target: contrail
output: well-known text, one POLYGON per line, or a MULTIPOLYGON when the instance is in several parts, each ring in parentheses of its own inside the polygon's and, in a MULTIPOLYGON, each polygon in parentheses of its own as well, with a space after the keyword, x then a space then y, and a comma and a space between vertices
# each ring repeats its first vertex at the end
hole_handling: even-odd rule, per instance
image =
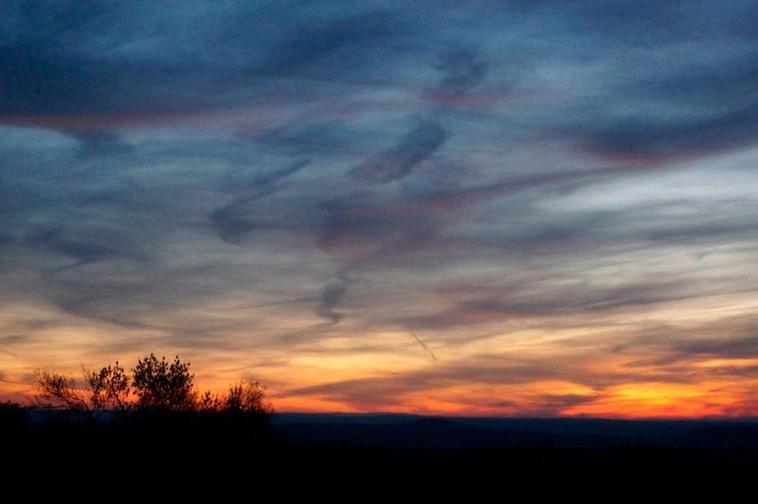
POLYGON ((436 356, 428 347, 424 342, 424 341, 419 338, 413 330, 409 331, 413 337, 429 355, 433 360, 439 362, 439 360, 436 356))

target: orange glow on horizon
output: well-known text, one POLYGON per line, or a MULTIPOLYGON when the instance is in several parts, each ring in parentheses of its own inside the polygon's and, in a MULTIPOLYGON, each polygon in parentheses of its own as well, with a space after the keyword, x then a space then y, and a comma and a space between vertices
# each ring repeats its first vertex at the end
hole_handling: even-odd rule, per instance
MULTIPOLYGON (((167 347, 152 350, 159 355, 180 355, 183 360, 191 362, 198 390, 223 393, 230 384, 245 379, 254 379, 266 386, 275 410, 285 412, 397 413, 466 416, 545 416, 635 418, 745 417, 758 415, 758 403, 754 399, 758 384, 754 371, 758 359, 736 356, 730 358, 693 355, 670 364, 656 362, 655 351, 631 353, 603 350, 601 343, 614 344, 614 339, 601 330, 572 327, 553 331, 526 329, 509 332, 495 331, 452 349, 434 340, 426 341, 437 361, 406 333, 389 331, 371 333, 358 340, 336 335, 322 338, 309 347, 292 351, 262 351, 248 355, 231 351, 180 351, 167 347), (372 347, 361 343, 370 340, 372 347)), ((114 354, 103 359, 97 344, 104 335, 101 329, 72 324, 36 333, 36 337, 11 352, 0 349, 0 398, 28 402, 32 395, 31 376, 36 368, 49 368, 80 379, 82 366, 92 370, 117 360, 129 370, 143 352, 114 354)))
MULTIPOLYGON (((594 393, 583 387, 566 386, 556 395, 555 383, 544 383, 522 387, 485 387, 475 386, 442 388, 432 391, 416 392, 403 395, 398 402, 353 404, 324 396, 288 395, 287 389, 266 388, 276 412, 329 413, 387 413, 481 417, 492 416, 517 417, 586 417, 632 419, 689 419, 719 417, 748 417, 758 415, 758 404, 746 407, 739 407, 749 392, 758 389, 758 380, 731 389, 728 383, 713 383, 694 385, 655 383, 624 384, 612 387, 601 393, 594 393), (544 408, 557 398, 577 399, 577 403, 550 410, 544 408), (498 404, 498 398, 505 398, 498 404)), ((33 387, 27 383, 3 381, 0 398, 30 405, 34 392, 33 387)), ((230 383, 197 381, 198 390, 222 394, 230 383)))

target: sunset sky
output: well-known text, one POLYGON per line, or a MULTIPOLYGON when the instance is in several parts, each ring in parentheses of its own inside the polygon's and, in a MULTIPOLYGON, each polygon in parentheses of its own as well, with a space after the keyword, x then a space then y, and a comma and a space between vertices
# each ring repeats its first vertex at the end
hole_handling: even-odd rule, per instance
POLYGON ((200 388, 221 389, 234 380, 253 378, 266 385, 277 411, 381 411, 467 415, 650 417, 758 416, 758 10, 755 1, 550 1, 196 1, 44 2, 11 0, 0 4, 0 398, 25 400, 35 368, 53 368, 79 377, 82 370, 118 360, 129 366, 149 351, 190 360, 200 388))

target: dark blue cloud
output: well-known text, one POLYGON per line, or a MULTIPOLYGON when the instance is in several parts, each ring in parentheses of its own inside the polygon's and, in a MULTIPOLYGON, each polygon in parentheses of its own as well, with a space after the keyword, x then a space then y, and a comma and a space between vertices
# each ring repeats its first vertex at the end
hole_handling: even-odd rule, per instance
POLYGON ((397 145, 352 169, 349 173, 352 177, 370 182, 387 182, 407 176, 415 166, 429 158, 438 149, 443 145, 447 137, 447 132, 440 125, 433 123, 423 123, 403 136, 397 145))
POLYGON ((115 257, 123 257, 142 261, 143 256, 136 247, 117 244, 118 238, 112 235, 99 236, 90 241, 67 238, 62 229, 51 229, 35 233, 25 239, 28 245, 37 249, 49 250, 77 261, 71 266, 82 266, 90 263, 115 257))
POLYGON ((9 123, 56 125, 63 129, 117 126, 234 107, 247 103, 299 101, 319 93, 312 84, 306 85, 296 79, 330 80, 354 77, 360 68, 371 64, 382 41, 391 36, 400 22, 382 11, 325 15, 330 11, 317 13, 307 3, 253 7, 243 2, 231 2, 223 8, 202 2, 172 5, 177 11, 158 9, 147 1, 86 7, 70 3, 20 10, 7 5, 10 33, 0 45, 0 72, 3 92, 0 96, 0 120, 9 123), (58 13, 52 20, 47 10, 58 13))
POLYGON ((661 122, 651 117, 645 118, 638 118, 620 123, 611 123, 589 134, 586 141, 586 146, 589 150, 605 156, 622 160, 659 162, 668 158, 685 157, 699 157, 707 153, 750 145, 758 139, 758 105, 752 105, 744 109, 703 118, 683 120, 673 123, 669 121, 661 122))
POLYGON ((377 11, 352 15, 347 15, 321 21, 307 18, 301 23, 295 21, 292 31, 285 36, 282 41, 268 48, 263 64, 255 71, 265 76, 304 77, 318 79, 331 79, 342 74, 354 75, 356 66, 361 67, 366 64, 365 58, 376 52, 376 48, 396 32, 400 20, 387 12, 377 11))
POLYGON ((467 49, 459 49, 443 52, 433 66, 443 74, 437 87, 433 92, 440 92, 452 95, 460 95, 469 91, 486 77, 488 70, 489 63, 480 53, 467 49))
POLYGON ((237 243, 240 238, 256 228, 257 224, 253 221, 246 218, 244 210, 246 206, 276 191, 276 183, 284 179, 308 166, 309 160, 301 160, 291 165, 275 171, 261 175, 257 175, 246 181, 242 185, 236 184, 231 189, 242 196, 231 203, 210 212, 210 219, 217 231, 220 238, 228 243, 237 243))

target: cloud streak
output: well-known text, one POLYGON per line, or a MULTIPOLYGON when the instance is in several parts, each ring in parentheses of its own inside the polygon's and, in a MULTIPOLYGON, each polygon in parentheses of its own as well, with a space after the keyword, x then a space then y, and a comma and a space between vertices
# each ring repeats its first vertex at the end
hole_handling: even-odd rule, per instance
POLYGON ((351 170, 348 174, 357 179, 375 183, 384 183, 405 177, 410 174, 414 167, 428 158, 445 143, 448 134, 440 125, 433 123, 423 123, 403 136, 396 146, 384 152, 351 170))

